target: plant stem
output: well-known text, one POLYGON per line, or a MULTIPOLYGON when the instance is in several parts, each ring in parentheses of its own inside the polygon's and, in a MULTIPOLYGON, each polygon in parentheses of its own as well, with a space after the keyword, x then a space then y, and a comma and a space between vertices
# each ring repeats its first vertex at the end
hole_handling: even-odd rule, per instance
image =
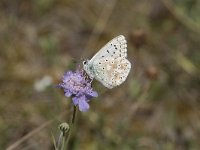
POLYGON ((66 135, 63 134, 62 143, 62 145, 61 150, 64 150, 65 147, 66 135))
POLYGON ((75 119, 76 117, 77 108, 75 105, 73 109, 73 114, 70 124, 70 128, 68 134, 66 138, 66 146, 68 146, 68 145, 72 131, 73 131, 75 119))
POLYGON ((59 136, 59 138, 57 144, 57 149, 56 150, 60 148, 61 144, 61 140, 63 139, 63 132, 61 132, 59 136))

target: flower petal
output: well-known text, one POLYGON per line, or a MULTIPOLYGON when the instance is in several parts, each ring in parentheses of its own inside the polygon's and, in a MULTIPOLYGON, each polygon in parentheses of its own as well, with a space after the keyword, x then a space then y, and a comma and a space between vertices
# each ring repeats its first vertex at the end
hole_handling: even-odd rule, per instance
POLYGON ((90 107, 88 103, 89 102, 91 98, 99 96, 98 95, 96 91, 93 91, 91 84, 92 80, 87 78, 84 73, 84 70, 76 70, 75 72, 71 71, 66 72, 63 76, 62 81, 59 85, 58 87, 63 89, 66 97, 72 97, 72 101, 75 106, 79 105, 78 106, 80 111, 87 111, 89 108, 90 107))
POLYGON ((66 77, 72 75, 74 73, 71 71, 67 71, 69 72, 65 72, 63 77, 66 77))
POLYGON ((85 96, 83 96, 79 98, 79 104, 78 102, 79 110, 84 112, 88 110, 89 109, 89 105, 86 101, 86 100, 85 96))
POLYGON ((95 91, 91 91, 90 95, 93 97, 98 97, 98 93, 95 91))
POLYGON ((72 99, 73 103, 75 106, 78 105, 79 101, 79 98, 77 97, 73 97, 72 99))
POLYGON ((88 90, 86 91, 87 97, 93 98, 91 97, 98 97, 98 93, 96 91, 88 90))
POLYGON ((64 92, 66 97, 70 97, 72 94, 69 90, 65 89, 64 92))

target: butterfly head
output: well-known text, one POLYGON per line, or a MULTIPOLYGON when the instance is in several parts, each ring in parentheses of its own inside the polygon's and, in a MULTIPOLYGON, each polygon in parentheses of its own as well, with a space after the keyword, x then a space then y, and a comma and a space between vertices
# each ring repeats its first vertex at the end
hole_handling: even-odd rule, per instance
POLYGON ((90 78, 94 78, 94 74, 92 70, 92 66, 90 65, 89 60, 84 60, 83 63, 83 68, 87 74, 90 78))
POLYGON ((89 60, 88 59, 84 59, 86 60, 83 60, 83 66, 88 64, 89 60))
POLYGON ((88 64, 89 60, 85 59, 84 61, 83 59, 83 67, 86 72, 88 72, 89 68, 88 64))
POLYGON ((84 70, 88 70, 88 68, 89 60, 85 59, 84 61, 83 59, 83 66, 84 70))

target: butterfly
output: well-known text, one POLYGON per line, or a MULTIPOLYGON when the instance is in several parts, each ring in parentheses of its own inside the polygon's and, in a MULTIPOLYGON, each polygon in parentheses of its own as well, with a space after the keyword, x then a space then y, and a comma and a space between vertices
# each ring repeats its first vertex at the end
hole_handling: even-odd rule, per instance
POLYGON ((95 54, 92 58, 93 59, 83 61, 83 68, 89 77, 92 79, 94 78, 100 82, 106 87, 110 89, 111 89, 123 83, 126 79, 129 73, 131 68, 131 64, 127 58, 127 43, 125 38, 123 35, 119 35, 110 41, 95 54))

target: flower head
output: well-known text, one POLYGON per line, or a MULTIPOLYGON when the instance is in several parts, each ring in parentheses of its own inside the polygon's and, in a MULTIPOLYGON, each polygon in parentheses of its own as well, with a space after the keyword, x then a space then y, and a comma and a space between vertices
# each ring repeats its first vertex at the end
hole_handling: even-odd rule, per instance
POLYGON ((69 71, 64 74, 62 79, 62 83, 60 83, 58 87, 63 89, 66 97, 72 97, 73 104, 76 106, 78 105, 80 111, 86 111, 89 109, 89 105, 88 103, 92 97, 97 97, 98 95, 96 91, 93 91, 92 87, 91 86, 91 80, 86 78, 83 70, 77 70, 73 72, 71 71, 69 71))

